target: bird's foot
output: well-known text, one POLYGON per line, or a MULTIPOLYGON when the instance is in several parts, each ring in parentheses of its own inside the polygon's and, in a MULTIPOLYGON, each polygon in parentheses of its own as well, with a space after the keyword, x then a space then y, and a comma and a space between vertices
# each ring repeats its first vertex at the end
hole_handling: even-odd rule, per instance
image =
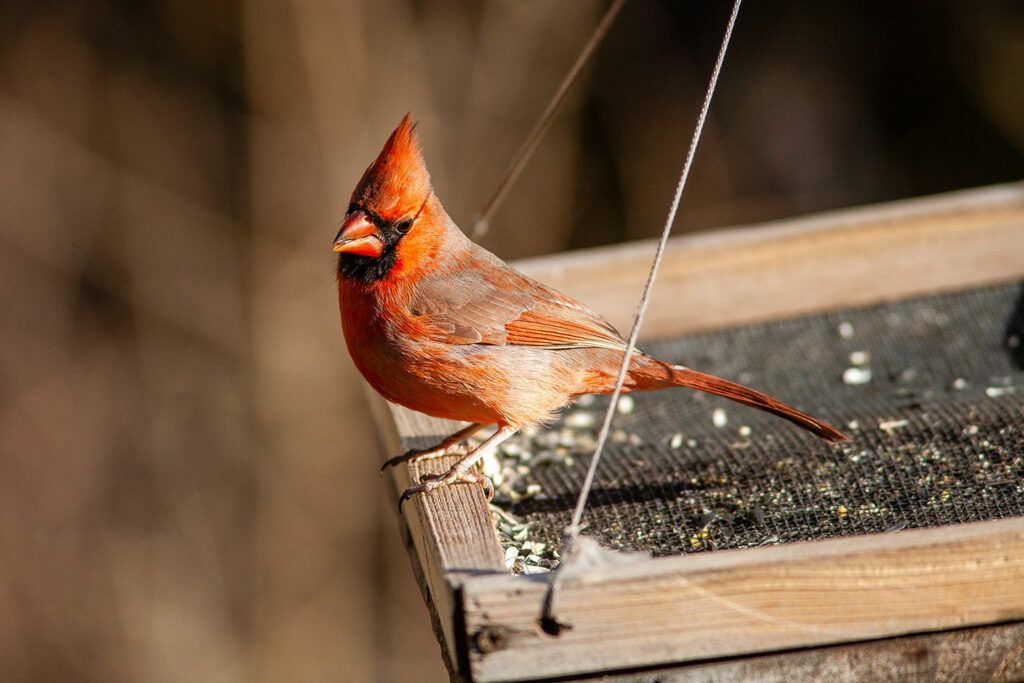
POLYGON ((462 471, 457 468, 453 468, 443 475, 431 474, 424 474, 421 478, 421 483, 405 490, 399 500, 399 510, 402 504, 417 494, 430 492, 443 487, 459 483, 483 484, 488 501, 492 500, 494 493, 494 488, 489 478, 481 472, 462 471))
POLYGON ((411 449, 403 454, 389 459, 381 466, 380 471, 381 474, 389 468, 404 462, 423 459, 432 459, 450 455, 466 455, 469 451, 468 446, 460 445, 451 445, 447 446, 441 445, 432 448, 424 449, 411 449))

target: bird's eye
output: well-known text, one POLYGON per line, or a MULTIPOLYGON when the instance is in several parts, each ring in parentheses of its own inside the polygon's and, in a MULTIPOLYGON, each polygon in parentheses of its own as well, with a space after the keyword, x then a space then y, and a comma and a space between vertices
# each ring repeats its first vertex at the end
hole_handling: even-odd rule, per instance
POLYGON ((408 232, 411 228, 413 222, 411 218, 397 223, 396 228, 400 234, 404 234, 408 232))

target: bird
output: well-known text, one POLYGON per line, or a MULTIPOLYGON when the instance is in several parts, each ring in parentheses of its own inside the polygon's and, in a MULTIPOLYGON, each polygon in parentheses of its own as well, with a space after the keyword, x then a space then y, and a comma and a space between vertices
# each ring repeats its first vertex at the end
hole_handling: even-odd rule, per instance
MULTIPOLYGON (((454 454, 462 456, 446 473, 425 476, 401 494, 398 506, 413 496, 457 483, 483 484, 489 497, 493 492, 488 479, 473 466, 521 428, 545 423, 580 395, 611 394, 628 344, 614 327, 587 306, 523 274, 469 239, 444 209, 432 185, 410 113, 406 114, 356 185, 332 247, 338 253, 337 278, 341 325, 348 352, 364 379, 387 400, 431 416, 470 423, 431 448, 410 451, 387 461, 381 471, 404 461, 454 454), (489 424, 497 429, 473 449, 459 444, 489 424)), ((777 415, 828 442, 847 441, 848 437, 829 425, 749 387, 633 351, 622 392, 634 392, 686 386, 777 415)))

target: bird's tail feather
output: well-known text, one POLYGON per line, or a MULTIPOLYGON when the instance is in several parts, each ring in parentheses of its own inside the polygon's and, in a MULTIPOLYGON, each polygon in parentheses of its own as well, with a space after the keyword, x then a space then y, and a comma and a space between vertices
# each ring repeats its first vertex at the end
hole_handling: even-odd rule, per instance
POLYGON ((722 397, 781 417, 829 442, 848 441, 848 437, 831 426, 793 408, 765 394, 733 382, 684 367, 646 358, 647 362, 634 363, 629 373, 630 389, 642 391, 678 386, 691 388, 722 397))

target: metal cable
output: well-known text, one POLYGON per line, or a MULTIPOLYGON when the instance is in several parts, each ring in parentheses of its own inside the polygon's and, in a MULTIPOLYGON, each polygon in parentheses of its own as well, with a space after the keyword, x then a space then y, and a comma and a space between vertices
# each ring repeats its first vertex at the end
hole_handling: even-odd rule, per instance
POLYGON ((481 213, 475 218, 472 236, 474 241, 486 234, 493 214, 511 186, 517 178, 553 119, 555 114, 581 70, 608 31, 615 18, 624 4, 626 0, 614 0, 608 9, 536 124, 518 150, 502 181, 490 198, 481 213))

